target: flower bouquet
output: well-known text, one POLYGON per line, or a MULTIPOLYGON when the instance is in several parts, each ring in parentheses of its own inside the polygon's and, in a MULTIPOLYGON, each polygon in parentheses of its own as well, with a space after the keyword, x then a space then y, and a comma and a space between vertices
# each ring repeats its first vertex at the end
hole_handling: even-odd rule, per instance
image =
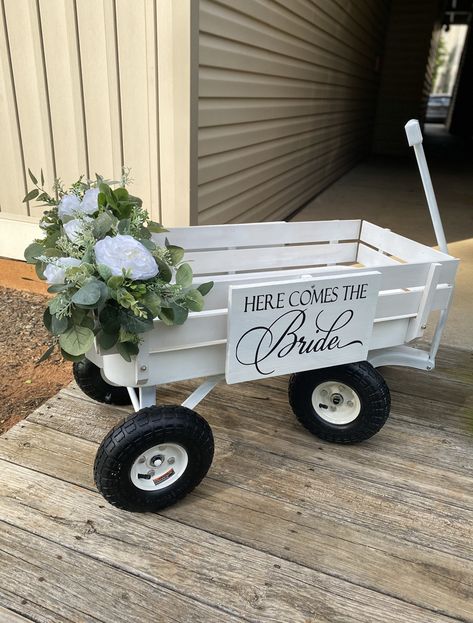
POLYGON ((204 297, 212 287, 212 281, 192 288, 193 273, 190 264, 183 262, 184 250, 165 241, 165 246, 158 246, 151 235, 168 231, 150 219, 139 198, 131 195, 125 187, 128 180, 125 173, 120 181, 107 181, 98 175, 94 181, 81 178, 68 190, 56 179, 53 197, 44 190, 44 178, 41 171, 41 182, 29 171, 34 187, 26 196, 24 201, 39 200, 48 208, 39 223, 44 235, 25 248, 25 260, 35 265, 38 276, 49 284, 48 292, 55 294, 48 302, 43 321, 52 335, 52 343, 39 361, 47 359, 58 345, 67 360, 78 361, 94 346, 94 339, 103 350, 114 349, 127 361, 138 354, 141 334, 152 329, 154 319, 158 318, 167 325, 184 323, 190 311, 203 310, 204 297))

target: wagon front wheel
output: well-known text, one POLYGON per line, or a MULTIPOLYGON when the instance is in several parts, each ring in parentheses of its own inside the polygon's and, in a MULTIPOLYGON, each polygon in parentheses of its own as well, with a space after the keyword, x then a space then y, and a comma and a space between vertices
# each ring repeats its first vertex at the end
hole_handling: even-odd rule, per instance
POLYGON ((196 412, 181 406, 153 406, 141 409, 111 430, 101 443, 95 459, 94 476, 97 488, 108 502, 120 508, 131 511, 155 511, 170 506, 193 490, 205 476, 212 462, 214 450, 213 434, 208 423, 196 412))
POLYGON ((298 373, 291 376, 289 384, 289 402, 296 416, 303 426, 319 438, 336 443, 354 443, 368 439, 380 430, 388 418, 390 410, 390 395, 389 390, 382 376, 367 361, 298 373))

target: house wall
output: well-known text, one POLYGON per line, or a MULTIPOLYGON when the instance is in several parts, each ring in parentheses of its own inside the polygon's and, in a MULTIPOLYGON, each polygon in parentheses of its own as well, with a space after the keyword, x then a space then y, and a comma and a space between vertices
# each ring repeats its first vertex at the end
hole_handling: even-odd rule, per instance
POLYGON ((406 143, 403 127, 410 118, 424 119, 432 82, 432 75, 437 47, 440 35, 441 2, 429 0, 392 0, 391 12, 387 34, 373 142, 373 152, 381 154, 395 155, 405 153, 406 143))
POLYGON ((201 224, 282 219, 306 203, 321 190, 353 166, 369 150, 378 88, 378 73, 388 12, 388 2, 379 0, 344 1, 304 0, 200 0, 198 180, 198 219, 201 224))
POLYGON ((196 32, 197 4, 190 0, 0 0, 0 126, 2 130, 2 148, 0 152, 0 255, 21 258, 23 248, 38 232, 37 223, 43 208, 20 202, 32 185, 28 177, 28 167, 37 175, 43 169, 48 190, 59 176, 68 186, 82 174, 93 177, 96 171, 111 179, 119 178, 122 166, 131 167, 131 192, 142 197, 152 217, 171 226, 188 224, 191 220, 191 174, 192 126, 194 119, 192 89, 197 68, 192 65, 192 31, 196 32))

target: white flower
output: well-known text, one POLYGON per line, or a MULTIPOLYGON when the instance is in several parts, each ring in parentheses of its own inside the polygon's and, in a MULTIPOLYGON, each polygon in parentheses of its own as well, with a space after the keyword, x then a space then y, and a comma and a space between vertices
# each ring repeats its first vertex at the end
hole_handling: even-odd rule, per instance
POLYGON ((90 215, 98 210, 98 200, 99 188, 89 188, 85 193, 83 197, 82 201, 80 205, 80 211, 86 214, 90 215))
POLYGON ((44 271, 44 275, 46 278, 48 284, 64 284, 65 280, 65 273, 67 268, 75 266, 79 266, 82 262, 78 259, 69 257, 65 257, 63 258, 58 258, 54 264, 49 264, 44 271))
POLYGON ((82 218, 77 219, 73 219, 62 225, 66 234, 70 241, 74 243, 78 242, 78 237, 83 233, 85 224, 92 221, 93 219, 87 216, 82 218))
POLYGON ((94 249, 97 264, 103 264, 109 267, 113 275, 118 276, 123 274, 123 270, 130 270, 130 277, 134 280, 144 280, 149 279, 157 275, 158 271, 158 267, 155 260, 150 252, 137 240, 129 235, 117 235, 114 237, 107 236, 95 244, 94 249))
POLYGON ((62 198, 58 206, 58 215, 61 220, 64 220, 64 217, 68 216, 72 216, 79 212, 81 203, 78 197, 74 194, 65 194, 62 198))

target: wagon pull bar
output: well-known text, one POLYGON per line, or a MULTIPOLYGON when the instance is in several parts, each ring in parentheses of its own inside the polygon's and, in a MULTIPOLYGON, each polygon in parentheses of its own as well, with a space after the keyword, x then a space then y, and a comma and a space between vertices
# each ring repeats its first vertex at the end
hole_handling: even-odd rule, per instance
POLYGON ((409 145, 413 147, 417 161, 420 174, 431 217, 432 222, 439 248, 443 253, 448 254, 448 250, 447 243, 433 187, 422 143, 423 139, 419 121, 415 119, 412 119, 405 124, 405 130, 409 145))

